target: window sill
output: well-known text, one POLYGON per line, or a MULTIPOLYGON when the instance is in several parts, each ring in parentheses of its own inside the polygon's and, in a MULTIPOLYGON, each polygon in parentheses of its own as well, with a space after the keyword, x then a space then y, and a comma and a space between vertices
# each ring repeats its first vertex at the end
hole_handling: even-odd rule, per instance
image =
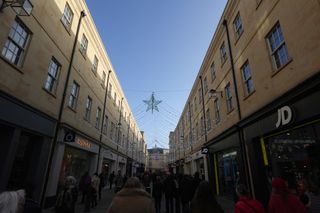
POLYGON ((81 49, 79 49, 79 51, 85 60, 87 59, 87 57, 86 52, 81 51, 81 49))
POLYGON ((238 42, 242 36, 242 35, 244 31, 243 29, 239 36, 238 37, 236 33, 235 32, 236 38, 236 39, 234 43, 234 46, 236 46, 238 42))
POLYGON ((233 108, 228 111, 227 110, 227 115, 231 114, 234 110, 235 108, 233 106, 233 108))
POLYGON ((256 90, 254 89, 251 93, 246 95, 243 99, 243 101, 244 101, 254 94, 256 90))
POLYGON ((42 87, 43 90, 50 95, 55 98, 57 98, 55 94, 51 92, 44 87, 42 87))
POLYGON ((221 69, 226 62, 227 60, 227 58, 221 61, 221 69))
POLYGON ((76 109, 73 108, 68 105, 68 108, 75 113, 77 113, 76 109))
POLYGON ((287 62, 283 65, 274 71, 272 72, 271 77, 272 78, 276 75, 282 70, 289 64, 294 60, 291 58, 289 58, 287 62))
POLYGON ((96 77, 97 77, 97 70, 91 69, 91 70, 96 77))
POLYGON ((258 8, 261 4, 263 0, 259 0, 261 1, 257 2, 256 11, 258 8))
POLYGON ((4 63, 5 62, 17 71, 22 74, 24 74, 24 73, 21 68, 21 67, 16 66, 18 65, 13 64, 7 59, 3 56, 1 55, 0 54, 0 58, 3 59, 4 63))
POLYGON ((60 20, 63 26, 69 35, 71 36, 71 24, 70 26, 66 26, 64 22, 63 22, 61 18, 60 20))

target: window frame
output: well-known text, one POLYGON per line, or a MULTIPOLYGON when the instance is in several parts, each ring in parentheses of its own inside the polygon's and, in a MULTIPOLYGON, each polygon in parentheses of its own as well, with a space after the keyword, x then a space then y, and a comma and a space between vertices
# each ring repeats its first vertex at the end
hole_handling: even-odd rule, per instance
POLYGON ((217 125, 221 120, 220 111, 220 107, 219 100, 217 97, 214 101, 215 115, 215 119, 217 125))
POLYGON ((266 38, 267 44, 269 51, 272 63, 273 70, 276 71, 280 70, 281 69, 287 64, 291 61, 291 59, 289 55, 287 47, 283 33, 279 21, 271 28, 271 29, 268 33, 265 38, 266 38), (276 55, 280 58, 280 56, 276 54, 279 52, 279 50, 280 52, 283 46, 286 54, 286 61, 282 62, 279 60, 280 66, 278 66, 275 57, 276 55), (274 45, 275 46, 273 50, 271 40, 270 38, 274 38, 273 36, 275 32, 276 32, 279 39, 282 37, 283 40, 276 46, 274 45), (280 36, 279 31, 279 29, 281 34, 280 36))
POLYGON ((220 52, 221 62, 222 66, 227 60, 228 56, 227 57, 227 52, 225 44, 225 42, 223 41, 220 47, 220 52))
POLYGON ((81 54, 85 57, 86 57, 88 46, 88 39, 83 32, 82 38, 80 44, 79 50, 81 54))
POLYGON ((244 96, 246 97, 252 94, 255 90, 255 88, 253 82, 251 68, 248 60, 242 65, 241 70, 242 76, 244 88, 244 96), (248 68, 248 70, 250 74, 249 78, 247 79, 246 80, 245 73, 245 68, 248 68), (252 89, 253 90, 249 91, 249 86, 248 82, 252 81, 250 82, 252 82, 252 89))
POLYGON ((233 104, 232 97, 233 99, 232 95, 231 86, 230 87, 230 82, 226 85, 225 90, 226 97, 227 111, 228 113, 232 111, 234 109, 233 104))
POLYGON ((80 89, 80 85, 75 81, 73 81, 69 98, 68 107, 72 108, 71 109, 75 110, 77 106, 78 98, 80 89), (74 87, 74 85, 76 90, 76 94, 73 94, 74 89, 73 89, 74 87), (73 103, 70 103, 71 102, 73 103))
POLYGON ((74 14, 69 4, 68 3, 67 1, 66 3, 63 14, 62 15, 61 19, 60 19, 66 30, 69 32, 71 28, 73 20, 74 14), (70 13, 72 15, 70 21, 67 17, 66 19, 67 15, 66 17, 66 11, 70 13), (69 9, 69 11, 66 10, 69 9))
POLYGON ((212 83, 216 78, 216 72, 215 63, 214 60, 211 64, 210 68, 211 78, 212 83))
POLYGON ((102 112, 100 107, 97 107, 96 113, 95 126, 96 129, 100 129, 100 128, 101 124, 100 126, 101 118, 101 112, 102 112))
POLYGON ((209 107, 206 111, 206 122, 207 132, 208 132, 212 129, 211 118, 210 111, 209 107))
POLYGON ((3 58, 11 64, 17 67, 22 67, 23 62, 25 58, 26 53, 30 43, 32 35, 32 33, 28 27, 24 24, 22 20, 17 17, 16 17, 10 27, 9 33, 2 49, 1 54, 2 58, 3 58), (23 30, 26 35, 25 39, 18 31, 18 27, 19 27, 23 30), (15 50, 18 49, 17 53, 14 53, 12 49, 10 49, 10 45, 14 45, 15 50), (18 33, 19 37, 19 41, 15 41, 15 37, 18 33), (23 45, 19 44, 21 40, 22 37, 24 41, 23 45), (11 58, 9 59, 7 55, 9 51, 11 54, 11 58), (14 61, 12 61, 14 55, 14 61))
POLYGON ((61 65, 56 58, 52 56, 49 64, 48 69, 47 77, 44 83, 44 84, 43 88, 48 92, 52 94, 55 94, 57 89, 59 76, 60 76, 61 69, 61 65), (56 72, 56 76, 53 76, 49 71, 52 67, 51 64, 54 63, 56 65, 57 69, 55 70, 56 72), (49 77, 50 79, 51 77, 52 81, 50 85, 51 89, 47 88, 47 85, 49 77))
POLYGON ((86 100, 85 111, 84 119, 89 122, 90 122, 91 113, 92 105, 92 99, 89 95, 86 100))
POLYGON ((98 70, 99 61, 98 57, 95 55, 94 54, 94 58, 92 66, 92 70, 96 75, 98 70))
POLYGON ((240 12, 238 12, 233 22, 234 30, 235 36, 236 34, 236 39, 238 40, 241 36, 243 34, 244 30, 242 22, 240 15, 240 12), (237 23, 241 23, 240 24, 238 27, 237 23))
POLYGON ((103 126, 103 130, 102 131, 104 135, 107 135, 108 127, 108 122, 109 118, 106 114, 105 116, 103 126))

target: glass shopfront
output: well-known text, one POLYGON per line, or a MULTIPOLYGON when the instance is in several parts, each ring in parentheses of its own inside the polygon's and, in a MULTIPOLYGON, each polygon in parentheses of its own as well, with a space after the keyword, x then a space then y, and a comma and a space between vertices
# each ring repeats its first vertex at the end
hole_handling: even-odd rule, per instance
POLYGON ((235 190, 234 190, 236 185, 239 181, 238 160, 239 162, 238 155, 238 151, 235 149, 231 150, 225 151, 224 152, 218 153, 217 157, 218 161, 218 167, 219 181, 220 195, 224 196, 232 200, 235 198, 235 190))
POLYGON ((310 184, 320 187, 320 123, 319 121, 312 124, 286 131, 276 135, 264 138, 266 154, 268 158, 270 177, 282 177, 286 179, 290 188, 298 193, 301 188, 305 188, 306 181, 310 184))
POLYGON ((69 176, 73 176, 75 177, 78 182, 82 176, 87 170, 89 173, 90 169, 91 162, 92 156, 93 154, 89 152, 75 148, 67 146, 66 145, 63 160, 60 173, 59 181, 59 185, 62 185, 63 182, 65 177, 69 176))

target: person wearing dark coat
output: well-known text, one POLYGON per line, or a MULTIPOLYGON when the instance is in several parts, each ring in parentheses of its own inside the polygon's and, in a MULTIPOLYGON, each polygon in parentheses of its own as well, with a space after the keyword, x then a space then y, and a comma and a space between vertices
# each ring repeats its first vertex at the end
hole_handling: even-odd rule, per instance
POLYGON ((235 213, 266 213, 266 212, 263 206, 260 202, 256 200, 251 198, 248 191, 246 186, 242 184, 240 184, 236 186, 236 192, 238 196, 239 199, 235 205, 235 213))
POLYGON ((211 185, 210 185, 208 181, 202 181, 197 188, 194 196, 191 203, 191 213, 222 213, 224 212, 220 205, 217 202, 213 194, 211 185))
POLYGON ((156 176, 154 183, 153 181, 153 186, 152 195, 154 199, 155 203, 155 205, 156 213, 160 213, 161 211, 161 206, 162 194, 162 190, 163 186, 162 185, 160 176, 156 176))
POLYGON ((109 176, 110 190, 112 189, 113 182, 115 175, 114 170, 109 176))
POLYGON ((193 180, 191 176, 189 175, 184 175, 179 185, 180 185, 180 189, 179 187, 180 192, 182 208, 182 212, 185 213, 189 213, 190 211, 190 203, 193 197, 193 180))
POLYGON ((105 173, 103 172, 102 171, 99 175, 100 182, 99 183, 99 200, 101 200, 101 194, 102 190, 105 186, 106 184, 105 177, 105 173))
POLYGON ((172 175, 170 173, 165 180, 164 183, 164 190, 166 205, 166 213, 173 213, 173 197, 175 193, 175 183, 172 175))
POLYGON ((201 181, 200 177, 200 173, 199 172, 195 172, 193 180, 193 185, 192 183, 193 187, 193 197, 194 195, 194 194, 197 188, 201 181))

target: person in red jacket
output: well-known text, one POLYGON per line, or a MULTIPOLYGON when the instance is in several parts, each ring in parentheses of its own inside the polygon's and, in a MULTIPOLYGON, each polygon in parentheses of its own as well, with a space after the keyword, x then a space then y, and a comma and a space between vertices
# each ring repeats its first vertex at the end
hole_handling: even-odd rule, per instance
POLYGON ((289 192, 288 189, 286 182, 281 178, 278 177, 273 179, 272 184, 272 193, 269 201, 268 212, 269 213, 307 213, 306 209, 300 200, 294 195, 289 192))
POLYGON ((236 186, 236 192, 239 198, 238 202, 235 205, 235 213, 266 213, 266 212, 262 204, 258 201, 250 197, 249 192, 246 186, 242 184, 240 184, 236 186))

